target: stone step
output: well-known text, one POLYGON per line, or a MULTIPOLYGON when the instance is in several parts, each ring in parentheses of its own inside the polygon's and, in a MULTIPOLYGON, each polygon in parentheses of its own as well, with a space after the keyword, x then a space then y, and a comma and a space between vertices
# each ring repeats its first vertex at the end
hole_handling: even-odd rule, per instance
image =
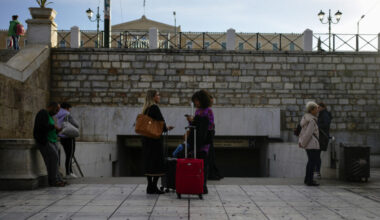
POLYGON ((6 62, 11 58, 17 53, 17 51, 8 49, 4 49, 0 50, 0 62, 6 62))

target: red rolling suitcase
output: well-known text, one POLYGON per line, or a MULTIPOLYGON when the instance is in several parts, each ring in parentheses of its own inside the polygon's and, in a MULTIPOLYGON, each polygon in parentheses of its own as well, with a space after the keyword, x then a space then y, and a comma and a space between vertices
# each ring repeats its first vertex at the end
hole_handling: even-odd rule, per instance
POLYGON ((187 158, 187 137, 185 134, 185 158, 181 159, 177 159, 176 176, 176 190, 177 196, 180 200, 182 194, 191 194, 198 195, 200 199, 203 199, 204 172, 204 163, 203 159, 196 159, 196 130, 195 126, 190 126, 186 128, 194 128, 194 158, 187 158))

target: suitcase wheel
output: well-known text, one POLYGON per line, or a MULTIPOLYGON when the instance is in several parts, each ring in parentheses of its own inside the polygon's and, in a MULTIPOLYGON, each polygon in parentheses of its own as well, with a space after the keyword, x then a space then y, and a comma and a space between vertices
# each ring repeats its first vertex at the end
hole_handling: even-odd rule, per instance
POLYGON ((164 186, 161 186, 160 189, 162 191, 164 191, 165 187, 164 189, 164 186))
POLYGON ((177 198, 180 199, 181 199, 181 194, 177 193, 177 198))
POLYGON ((170 192, 170 189, 168 188, 166 188, 165 192, 168 193, 170 192))
POLYGON ((199 194, 199 199, 203 200, 203 195, 201 194, 199 194))

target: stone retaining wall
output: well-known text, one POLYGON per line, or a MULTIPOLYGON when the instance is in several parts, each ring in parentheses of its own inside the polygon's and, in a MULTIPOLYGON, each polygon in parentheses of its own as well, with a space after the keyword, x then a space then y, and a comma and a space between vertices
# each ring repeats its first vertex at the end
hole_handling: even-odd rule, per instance
POLYGON ((216 98, 216 105, 230 107, 279 107, 283 112, 283 129, 288 130, 293 129, 303 113, 305 103, 309 100, 324 101, 330 108, 334 117, 332 124, 332 130, 351 131, 376 131, 380 129, 380 81, 380 55, 376 53, 309 53, 303 52, 287 53, 208 51, 196 51, 132 50, 113 49, 109 50, 99 49, 52 49, 52 60, 51 96, 54 101, 67 101, 76 105, 107 106, 141 106, 145 92, 149 89, 157 89, 162 93, 162 106, 188 106, 191 95, 198 89, 208 89, 216 98))

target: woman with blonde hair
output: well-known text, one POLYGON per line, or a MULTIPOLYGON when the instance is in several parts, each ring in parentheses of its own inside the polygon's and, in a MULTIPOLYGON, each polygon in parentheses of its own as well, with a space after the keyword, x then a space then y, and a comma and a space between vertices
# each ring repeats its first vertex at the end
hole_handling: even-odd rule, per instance
POLYGON ((317 122, 318 118, 318 110, 319 112, 318 105, 314 102, 308 102, 306 105, 306 112, 302 119, 300 124, 302 128, 299 137, 299 142, 298 140, 299 147, 305 149, 308 157, 308 160, 306 168, 306 173, 304 183, 309 186, 316 186, 320 185, 313 180, 313 172, 316 165, 318 163, 320 146, 319 145, 319 131, 317 122))
MULTIPOLYGON (((162 137, 158 139, 154 139, 147 137, 143 137, 142 140, 143 149, 144 167, 144 172, 147 177, 148 185, 146 190, 147 194, 160 194, 165 193, 158 189, 157 185, 159 177, 165 175, 164 164, 163 145, 162 141, 162 137)), ((164 121, 164 119, 158 105, 160 102, 160 95, 158 91, 154 90, 149 90, 146 95, 145 100, 144 107, 143 105, 142 113, 147 115, 153 119, 159 121, 164 121)), ((175 127, 169 126, 167 127, 165 123, 164 126, 163 133, 174 128, 175 127)))

